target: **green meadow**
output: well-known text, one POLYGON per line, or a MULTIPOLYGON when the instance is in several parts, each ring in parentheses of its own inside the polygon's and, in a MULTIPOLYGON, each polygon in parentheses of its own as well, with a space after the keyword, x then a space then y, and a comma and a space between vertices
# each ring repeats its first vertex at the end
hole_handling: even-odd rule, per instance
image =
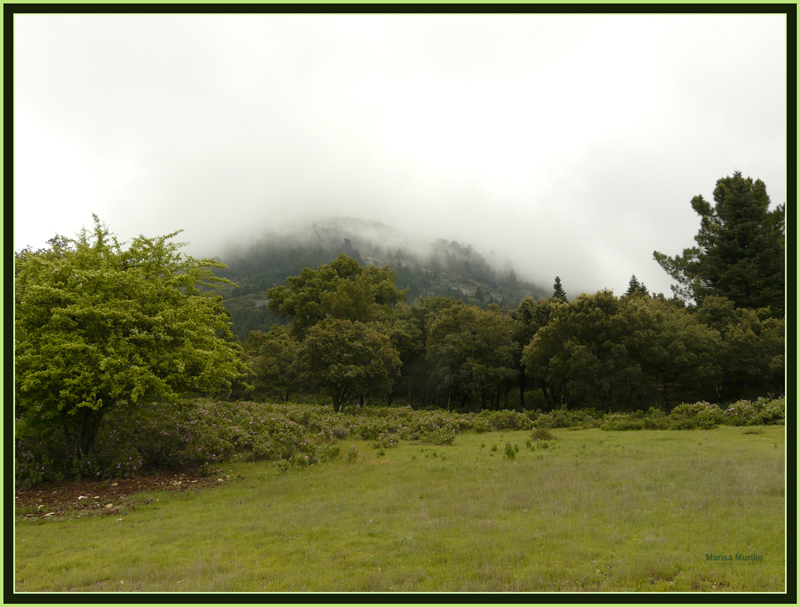
POLYGON ((17 520, 15 528, 15 588, 16 592, 609 592, 782 592, 786 589, 784 426, 749 428, 722 426, 712 430, 611 432, 598 429, 552 429, 553 440, 529 442, 531 431, 462 432, 446 447, 408 441, 382 451, 363 440, 340 440, 341 457, 322 464, 283 471, 269 462, 224 464, 225 473, 234 479, 210 491, 190 493, 151 492, 131 496, 136 508, 118 515, 58 520, 17 520), (347 459, 353 445, 359 456, 347 459))

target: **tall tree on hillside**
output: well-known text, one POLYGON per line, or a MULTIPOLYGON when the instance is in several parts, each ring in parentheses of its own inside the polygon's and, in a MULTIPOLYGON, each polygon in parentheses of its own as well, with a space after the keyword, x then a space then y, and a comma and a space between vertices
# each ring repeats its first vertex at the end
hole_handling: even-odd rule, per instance
POLYGON ((671 257, 655 251, 654 258, 669 275, 679 283, 672 288, 676 295, 700 305, 707 296, 714 295, 726 297, 738 308, 770 308, 774 316, 781 317, 784 313, 784 205, 779 205, 771 212, 768 207, 770 203, 765 184, 761 181, 743 177, 741 172, 736 171, 733 176, 719 179, 714 190, 714 206, 698 195, 691 200, 692 207, 701 219, 701 227, 695 238, 697 246, 683 250, 683 255, 671 257))
POLYGON ((561 283, 560 277, 555 277, 554 289, 552 297, 559 299, 567 303, 567 297, 561 283))

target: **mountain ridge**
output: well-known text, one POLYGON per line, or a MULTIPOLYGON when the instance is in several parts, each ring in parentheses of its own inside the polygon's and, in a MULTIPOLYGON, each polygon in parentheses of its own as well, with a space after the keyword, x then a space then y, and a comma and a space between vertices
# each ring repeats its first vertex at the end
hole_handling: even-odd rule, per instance
POLYGON ((508 261, 503 269, 495 269, 484 256, 468 244, 438 239, 425 246, 406 237, 397 230, 380 222, 351 218, 325 218, 324 223, 314 222, 282 234, 267 234, 259 241, 232 249, 223 257, 217 257, 229 267, 216 273, 238 284, 220 290, 232 320, 234 333, 241 339, 246 339, 251 330, 267 330, 270 325, 285 321, 271 315, 267 308, 266 289, 285 284, 287 277, 298 275, 305 267, 314 269, 333 260, 340 254, 348 255, 364 266, 388 267, 397 273, 397 287, 408 290, 409 302, 425 296, 446 296, 484 307, 494 302, 503 307, 513 308, 526 297, 543 298, 551 293, 532 283, 519 279, 508 261))

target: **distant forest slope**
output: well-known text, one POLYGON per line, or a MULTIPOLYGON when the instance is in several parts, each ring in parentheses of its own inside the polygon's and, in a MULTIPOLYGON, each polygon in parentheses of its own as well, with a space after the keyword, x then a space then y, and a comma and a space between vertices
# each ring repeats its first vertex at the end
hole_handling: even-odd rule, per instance
POLYGON ((416 251, 409 245, 399 240, 393 231, 380 223, 346 219, 327 220, 324 225, 314 224, 299 232, 266 238, 255 244, 232 251, 219 258, 229 268, 215 271, 238 285, 219 289, 232 318, 234 334, 244 341, 252 330, 265 330, 271 325, 285 321, 270 314, 267 308, 266 289, 285 284, 287 277, 298 275, 306 267, 314 269, 333 260, 340 254, 346 254, 365 266, 388 266, 397 273, 397 287, 408 290, 409 303, 422 296, 447 296, 483 307, 495 302, 502 307, 515 308, 527 295, 539 299, 551 295, 550 291, 519 279, 512 268, 501 270, 493 268, 486 259, 469 245, 439 239, 427 246, 427 250, 416 251))

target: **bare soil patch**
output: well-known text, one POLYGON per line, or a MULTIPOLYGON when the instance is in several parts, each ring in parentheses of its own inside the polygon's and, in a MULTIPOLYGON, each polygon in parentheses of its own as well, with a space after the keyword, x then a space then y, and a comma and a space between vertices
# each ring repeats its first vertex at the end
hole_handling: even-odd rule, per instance
POLYGON ((86 516, 118 514, 124 511, 135 510, 136 505, 131 498, 135 494, 148 491, 196 491, 213 489, 233 479, 218 469, 218 474, 202 477, 188 472, 172 471, 155 474, 146 474, 134 477, 100 481, 90 479, 74 480, 66 480, 56 484, 50 483, 40 483, 27 490, 15 491, 15 505, 20 518, 29 519, 42 518, 53 519, 74 518, 86 516))

